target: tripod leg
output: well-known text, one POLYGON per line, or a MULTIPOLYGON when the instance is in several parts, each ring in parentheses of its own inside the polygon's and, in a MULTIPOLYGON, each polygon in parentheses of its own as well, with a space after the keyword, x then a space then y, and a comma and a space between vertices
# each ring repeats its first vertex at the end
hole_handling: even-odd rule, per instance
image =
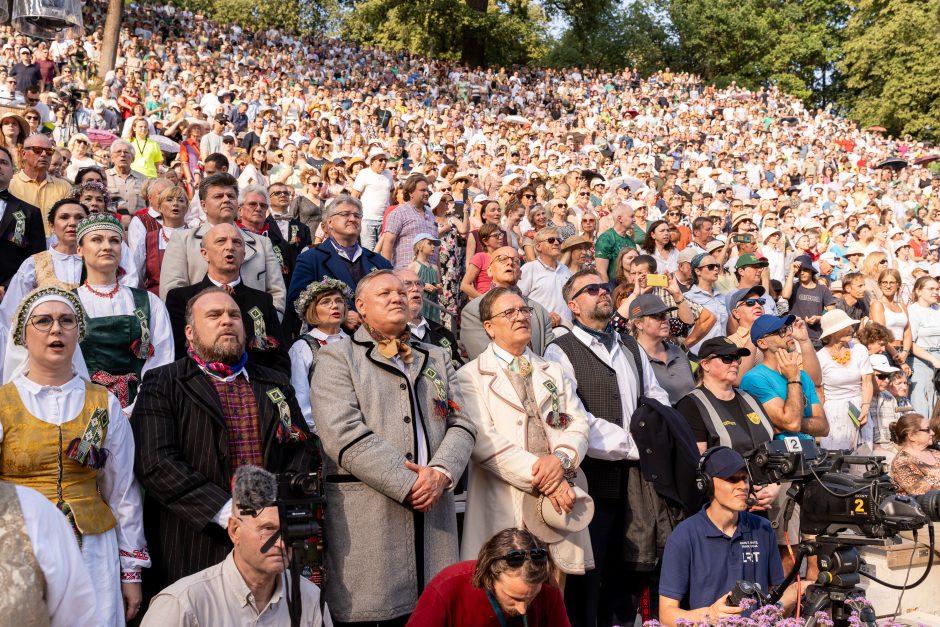
POLYGON ((816 613, 825 609, 829 604, 829 596, 827 592, 814 584, 807 587, 803 596, 803 611, 806 618, 805 627, 815 627, 817 623, 816 618, 816 613))

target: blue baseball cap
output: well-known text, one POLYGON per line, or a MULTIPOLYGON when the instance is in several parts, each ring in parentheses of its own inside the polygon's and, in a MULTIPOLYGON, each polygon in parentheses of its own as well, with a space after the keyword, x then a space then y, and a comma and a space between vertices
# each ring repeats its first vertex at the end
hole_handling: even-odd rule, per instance
POLYGON ((766 314, 759 317, 753 324, 750 330, 751 341, 756 345, 757 340, 777 331, 781 328, 792 324, 795 319, 795 315, 775 316, 766 314))
POLYGON ((711 454, 706 461, 704 469, 709 476, 723 479, 727 479, 733 476, 742 469, 746 468, 746 463, 744 458, 736 451, 730 448, 722 448, 711 454))

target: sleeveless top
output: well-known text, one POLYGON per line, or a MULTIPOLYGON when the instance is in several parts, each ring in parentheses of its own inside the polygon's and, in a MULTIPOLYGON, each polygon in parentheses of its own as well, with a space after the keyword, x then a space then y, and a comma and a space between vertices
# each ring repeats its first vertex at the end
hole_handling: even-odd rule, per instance
POLYGON ((165 249, 159 247, 159 238, 163 236, 162 226, 155 230, 147 230, 145 238, 145 259, 146 275, 144 284, 144 288, 159 297, 160 272, 165 252, 165 249))
POLYGON ((903 311, 897 312, 892 311, 888 306, 884 306, 885 326, 892 332, 895 341, 901 341, 903 338, 904 330, 908 323, 908 317, 903 311))
POLYGON ((44 627, 50 624, 45 598, 46 584, 44 575, 35 556, 25 525, 25 521, 14 483, 0 481, 0 547, 5 547, 3 554, 3 563, 0 569, 0 589, 4 590, 0 598, 0 615, 7 624, 19 627, 44 627))
MULTIPOLYGON (((74 526, 80 534, 100 534, 116 526, 114 515, 99 493, 97 481, 98 471, 71 458, 67 452, 74 439, 83 439, 97 410, 102 409, 107 416, 108 401, 106 388, 86 382, 85 402, 78 416, 60 425, 47 423, 31 415, 21 400, 14 382, 10 382, 0 388, 0 423, 3 427, 4 439, 0 454, 0 479, 35 489, 63 510, 70 509, 74 519, 74 526)), ((107 423, 97 431, 100 438, 96 446, 99 450, 107 447, 107 423)))
POLYGON ((56 275, 53 260, 50 252, 47 250, 33 255, 32 256, 34 263, 37 288, 50 287, 58 287, 67 291, 77 288, 78 284, 63 281, 56 275))

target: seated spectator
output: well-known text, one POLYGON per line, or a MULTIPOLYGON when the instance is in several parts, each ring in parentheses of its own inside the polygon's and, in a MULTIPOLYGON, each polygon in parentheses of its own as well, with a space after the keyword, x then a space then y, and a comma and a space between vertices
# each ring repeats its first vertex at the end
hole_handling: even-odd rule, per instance
POLYGON ((495 251, 501 247, 501 240, 502 232, 497 224, 484 223, 479 230, 479 238, 483 249, 473 255, 468 261, 467 269, 461 284, 461 289, 470 300, 484 295, 491 287, 491 278, 488 271, 492 257, 495 251))
POLYGON ((869 413, 873 438, 873 447, 876 455, 885 455, 889 462, 894 456, 896 451, 891 442, 889 426, 899 417, 897 400, 890 392, 890 382, 893 376, 901 371, 890 364, 887 357, 882 354, 876 353, 870 355, 870 363, 874 372, 875 391, 869 413))
POLYGON ((561 592, 552 578, 553 564, 547 549, 532 533, 523 529, 512 528, 498 532, 482 546, 476 560, 460 562, 446 568, 433 578, 421 596, 407 625, 411 627, 488 627, 492 625, 525 625, 529 627, 570 627, 561 592))
POLYGON ((901 494, 920 495, 932 490, 940 489, 940 453, 933 448, 933 433, 926 418, 918 413, 908 413, 890 425, 891 440, 900 448, 891 463, 891 476, 901 494))
MULTIPOLYGON (((741 615, 744 608, 729 605, 727 597, 740 579, 759 584, 765 592, 782 583, 784 576, 773 530, 769 521, 746 511, 750 487, 749 476, 744 458, 737 452, 726 447, 715 447, 705 452, 699 462, 700 472, 708 502, 699 513, 679 523, 666 543, 659 589, 659 617, 664 625, 671 627, 682 621, 703 621, 711 625, 719 620, 741 615)), ((795 585, 787 589, 781 600, 786 607, 795 604, 799 588, 795 585)))
MULTIPOLYGON (((277 504, 277 481, 275 475, 257 466, 246 465, 238 468, 233 479, 233 512, 229 518, 226 530, 234 548, 223 561, 177 581, 154 597, 142 622, 142 627, 188 627, 192 625, 226 624, 231 625, 267 623, 285 625, 291 622, 286 592, 289 573, 286 566, 290 558, 282 533, 277 504), (273 545, 269 545, 272 535, 279 536, 273 545)), ((331 625, 328 609, 321 611, 319 588, 304 577, 300 577, 300 591, 290 591, 301 604, 300 625, 312 627, 331 625)))

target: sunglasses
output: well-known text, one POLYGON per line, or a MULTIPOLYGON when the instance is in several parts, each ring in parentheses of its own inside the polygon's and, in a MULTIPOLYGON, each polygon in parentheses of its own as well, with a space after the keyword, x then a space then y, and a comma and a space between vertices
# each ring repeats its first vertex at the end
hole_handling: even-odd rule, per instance
POLYGON ((680 212, 672 211, 671 211, 666 213, 667 216, 678 216, 682 214, 680 212))
POLYGON ((581 288, 572 296, 572 300, 576 299, 579 296, 584 293, 588 293, 591 297, 596 296, 602 291, 608 294, 610 293, 609 285, 601 283, 587 284, 581 288))
POLYGON ((563 241, 559 238, 554 237, 550 237, 540 241, 542 242, 546 242, 552 244, 559 244, 563 241))
POLYGON ((590 193, 584 192, 580 193, 579 192, 578 196, 590 196, 590 193))
POLYGON ((713 359, 716 359, 727 365, 730 365, 734 363, 738 363, 741 361, 741 357, 736 355, 722 355, 720 356, 712 356, 713 359))
POLYGON ((717 270, 720 268, 720 264, 716 263, 711 263, 713 264, 707 264, 700 266, 699 267, 699 268, 709 270, 717 270))
POLYGON ((739 302, 738 306, 742 305, 742 304, 748 307, 752 307, 756 305, 763 306, 766 302, 764 298, 750 298, 739 302))
POLYGON ((658 313, 650 314, 644 317, 652 319, 661 322, 665 321, 669 318, 668 312, 660 312, 658 313))
POLYGON ((880 373, 876 374, 877 379, 883 381, 889 380, 891 378, 891 374, 885 374, 880 373))
POLYGON ((548 553, 547 549, 541 548, 534 548, 526 550, 514 550, 501 557, 510 567, 516 568, 522 566, 527 558, 538 565, 547 561, 548 553))
POLYGON ((883 259, 878 262, 879 265, 887 265, 887 263, 888 263, 886 259, 883 259))
POLYGON ((52 148, 48 148, 37 146, 24 147, 35 155, 40 155, 44 154, 50 156, 56 151, 52 148))
POLYGON ((526 199, 535 199, 536 196, 533 194, 524 194, 522 197, 526 199))

